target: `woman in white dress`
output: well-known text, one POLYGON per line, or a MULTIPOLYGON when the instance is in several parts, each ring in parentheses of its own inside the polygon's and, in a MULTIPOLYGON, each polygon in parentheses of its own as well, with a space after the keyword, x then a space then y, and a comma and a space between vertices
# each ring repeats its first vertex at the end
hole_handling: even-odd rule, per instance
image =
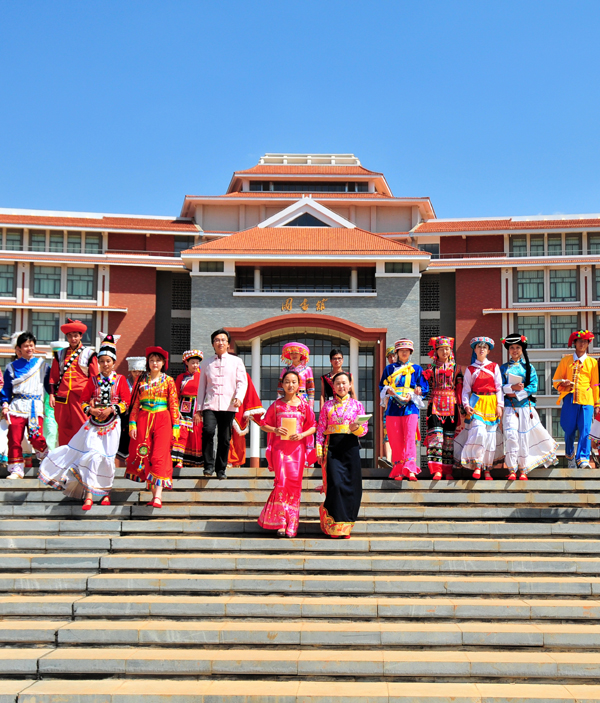
POLYGON ((65 495, 85 499, 82 509, 86 511, 91 509, 94 496, 102 497, 101 505, 111 505, 109 494, 113 484, 115 472, 115 457, 118 449, 121 430, 120 415, 126 412, 131 400, 130 390, 125 377, 113 371, 116 360, 116 345, 119 335, 101 335, 103 339, 98 355, 100 373, 96 376, 91 376, 81 398, 82 409, 89 418, 67 445, 58 447, 50 452, 40 466, 39 479, 47 485, 58 490, 65 490, 65 495))
POLYGON ((517 334, 512 334, 501 340, 510 355, 509 361, 500 367, 502 378, 505 401, 503 420, 505 462, 509 471, 508 480, 517 479, 517 470, 519 480, 528 480, 527 475, 530 470, 542 466, 547 467, 556 463, 557 442, 553 439, 541 422, 535 406, 538 383, 537 373, 529 361, 527 353, 527 337, 517 334))

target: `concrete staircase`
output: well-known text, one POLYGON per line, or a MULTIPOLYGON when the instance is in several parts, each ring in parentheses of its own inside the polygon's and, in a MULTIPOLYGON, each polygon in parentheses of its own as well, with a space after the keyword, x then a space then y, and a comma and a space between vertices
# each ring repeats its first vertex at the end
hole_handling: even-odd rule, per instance
POLYGON ((232 469, 228 481, 201 478, 198 469, 183 469, 161 511, 144 506, 151 495, 120 477, 108 508, 95 505, 90 513, 39 484, 33 473, 21 481, 0 480, 0 703, 179 703, 197 701, 340 703, 404 702, 600 701, 600 470, 538 469, 529 482, 473 481, 400 483, 386 480, 383 470, 365 470, 362 513, 351 540, 330 540, 321 535, 318 524, 320 469, 307 470, 299 536, 291 541, 261 530, 255 522, 273 481, 268 470, 232 469))

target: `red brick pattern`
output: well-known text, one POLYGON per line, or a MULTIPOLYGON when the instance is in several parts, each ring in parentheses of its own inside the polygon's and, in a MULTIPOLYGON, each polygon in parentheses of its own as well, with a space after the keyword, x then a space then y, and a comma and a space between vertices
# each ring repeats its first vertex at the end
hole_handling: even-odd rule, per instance
POLYGON ((111 268, 110 277, 110 300, 111 306, 128 308, 128 314, 113 312, 109 313, 109 333, 123 335, 118 343, 118 372, 127 374, 127 364, 125 360, 126 356, 143 356, 146 347, 155 343, 156 281, 156 271, 151 268, 117 266, 111 268))
POLYGON ((483 315, 483 308, 501 308, 501 269, 490 269, 482 270, 475 268, 456 270, 456 338, 457 362, 464 368, 468 363, 471 357, 470 340, 475 336, 485 335, 495 340, 497 346, 490 356, 491 360, 501 361, 500 340, 502 333, 501 315, 483 315))

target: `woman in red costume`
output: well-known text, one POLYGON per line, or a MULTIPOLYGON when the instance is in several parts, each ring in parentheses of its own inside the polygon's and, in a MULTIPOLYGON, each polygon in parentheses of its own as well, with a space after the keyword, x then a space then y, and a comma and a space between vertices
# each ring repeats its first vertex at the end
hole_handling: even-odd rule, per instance
POLYGON ((202 424, 200 416, 195 416, 197 396, 200 378, 200 364, 203 358, 203 353, 199 350, 193 349, 183 352, 182 359, 186 366, 187 372, 179 375, 176 380, 176 387, 179 398, 180 426, 179 438, 173 446, 172 456, 176 468, 182 468, 184 464, 195 466, 203 466, 202 445, 202 424))
POLYGON ((146 482, 153 495, 153 500, 147 505, 157 508, 162 508, 162 488, 172 489, 173 464, 171 456, 171 446, 179 438, 179 409, 175 382, 163 372, 168 368, 168 352, 158 346, 146 348, 147 370, 139 379, 134 392, 130 417, 129 430, 132 442, 127 463, 126 478, 138 482, 146 482))

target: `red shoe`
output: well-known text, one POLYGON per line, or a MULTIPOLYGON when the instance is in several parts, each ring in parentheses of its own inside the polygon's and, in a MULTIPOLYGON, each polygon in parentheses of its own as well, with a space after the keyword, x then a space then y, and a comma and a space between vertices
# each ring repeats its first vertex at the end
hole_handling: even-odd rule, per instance
POLYGON ((411 481, 419 481, 414 473, 409 473, 408 476, 408 480, 411 481))
POLYGON ((493 480, 493 479, 490 472, 486 470, 485 472, 484 470, 484 480, 490 481, 493 480))
POLYGON ((527 476, 524 472, 520 471, 519 476, 519 480, 524 481, 528 481, 528 477, 527 476))
POLYGON ((511 471, 506 479, 512 481, 516 480, 516 475, 515 471, 511 471))
POLYGON ((104 496, 102 500, 100 501, 100 505, 106 506, 110 506, 111 504, 110 498, 107 494, 107 496, 104 496))
POLYGON ((453 474, 449 473, 451 474, 446 474, 444 477, 445 480, 450 481, 454 480, 453 474))
POLYGON ((438 471, 433 475, 432 480, 441 480, 442 478, 442 472, 438 471))
POLYGON ((147 504, 148 507, 151 507, 159 509, 162 508, 162 503, 161 499, 155 498, 153 500, 148 503, 147 504))
POLYGON ((472 476, 474 480, 477 480, 481 478, 481 471, 480 469, 476 469, 473 473, 473 476, 472 476))
POLYGON ((83 504, 82 509, 84 511, 90 511, 93 505, 93 500, 91 499, 86 499, 83 504))
POLYGON ((351 537, 351 535, 344 535, 344 539, 350 539, 351 537))

